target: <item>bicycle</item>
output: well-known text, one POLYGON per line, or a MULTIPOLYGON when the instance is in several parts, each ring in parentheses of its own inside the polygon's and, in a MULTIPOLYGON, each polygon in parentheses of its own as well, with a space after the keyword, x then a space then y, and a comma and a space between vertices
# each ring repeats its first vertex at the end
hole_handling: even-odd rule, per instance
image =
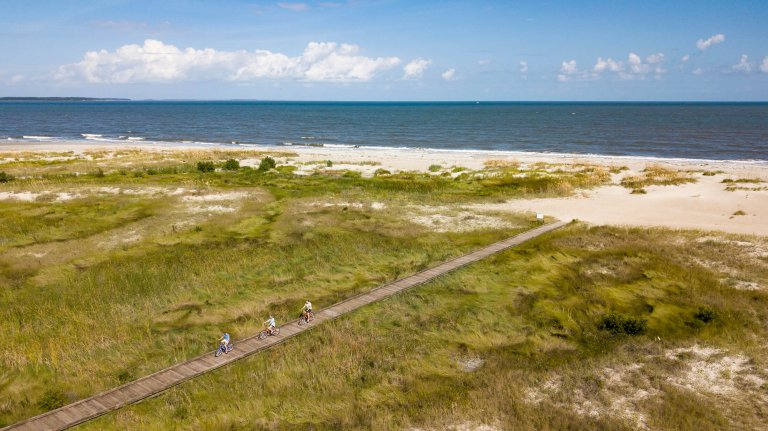
POLYGON ((220 343, 218 348, 217 349, 214 354, 215 357, 219 357, 220 355, 224 353, 225 354, 231 352, 234 348, 234 347, 232 343, 228 343, 225 348, 225 343, 220 343))
POLYGON ((274 327, 276 328, 273 328, 271 333, 266 329, 262 330, 260 334, 258 335, 258 339, 261 340, 265 339, 266 337, 270 335, 274 336, 279 334, 280 332, 280 328, 278 327, 274 327))
POLYGON ((298 325, 303 325, 310 322, 315 319, 314 318, 314 313, 311 311, 307 312, 303 312, 300 317, 298 321, 298 325))

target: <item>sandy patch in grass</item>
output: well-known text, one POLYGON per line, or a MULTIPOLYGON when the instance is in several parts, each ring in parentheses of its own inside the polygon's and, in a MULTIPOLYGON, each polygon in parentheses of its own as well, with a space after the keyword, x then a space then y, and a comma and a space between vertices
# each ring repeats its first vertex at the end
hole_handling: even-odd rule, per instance
POLYGON ((29 192, 27 191, 20 192, 0 192, 0 200, 11 200, 31 202, 35 201, 40 195, 40 193, 29 192))
POLYGON ((83 194, 68 192, 52 192, 46 191, 40 192, 22 191, 20 192, 0 192, 0 200, 11 200, 27 202, 43 201, 50 202, 63 202, 75 199, 82 198, 83 194))
POLYGON ((501 428, 492 425, 475 423, 473 422, 466 422, 458 424, 449 425, 438 428, 429 428, 425 429, 421 428, 412 428, 408 431, 439 431, 437 430, 446 431, 501 431, 501 428))
POLYGON ((601 388, 597 391, 579 388, 565 389, 562 377, 553 377, 537 387, 527 389, 524 393, 526 402, 533 404, 539 404, 547 400, 562 408, 568 409, 582 416, 595 418, 606 417, 618 418, 638 429, 648 429, 647 417, 642 411, 640 403, 652 396, 657 394, 658 390, 652 388, 647 378, 642 375, 643 364, 631 364, 624 366, 603 368, 597 377, 601 383, 601 388), (638 380, 642 382, 641 387, 637 387, 638 380))
POLYGON ((486 361, 478 356, 470 356, 468 357, 459 357, 455 359, 457 364, 463 371, 472 372, 483 366, 486 361))
POLYGON ((605 417, 617 418, 638 429, 649 429, 645 403, 660 396, 658 385, 653 383, 658 377, 679 388, 693 392, 698 395, 713 397, 727 397, 732 402, 746 402, 753 399, 765 399, 764 390, 767 381, 765 372, 754 366, 749 358, 740 354, 729 354, 717 348, 696 345, 689 347, 664 350, 660 355, 652 355, 640 362, 626 365, 606 367, 596 372, 597 386, 590 380, 577 376, 576 381, 565 381, 564 376, 554 376, 537 385, 524 390, 524 400, 530 404, 538 405, 546 401, 586 417, 598 418, 605 417), (667 361, 667 366, 659 368, 658 360, 667 361))
POLYGON ((192 213, 229 213, 234 212, 238 209, 232 207, 221 205, 210 205, 206 206, 192 206, 188 207, 188 211, 192 213))
POLYGON ((334 207, 349 208, 361 210, 364 209, 379 210, 383 210, 387 208, 387 204, 380 202, 359 202, 337 201, 331 202, 313 202, 308 205, 315 207, 329 208, 334 207))
POLYGON ((185 202, 210 202, 233 201, 244 199, 249 195, 245 192, 221 192, 223 193, 200 194, 183 196, 182 199, 185 202))
POLYGON ((411 211, 406 216, 408 220, 436 232, 466 232, 487 229, 499 229, 515 227, 516 226, 500 217, 490 215, 482 214, 480 212, 467 210, 463 208, 459 209, 451 208, 443 206, 410 206, 411 211))
POLYGON ((137 195, 141 196, 150 195, 148 196, 157 195, 177 196, 188 192, 188 190, 184 188, 170 188, 152 187, 132 188, 110 187, 100 187, 93 189, 94 192, 106 194, 114 194, 137 195))
POLYGON ((668 350, 665 354, 666 358, 673 361, 681 361, 685 367, 685 371, 675 376, 670 376, 667 380, 674 385, 697 392, 701 392, 729 396, 748 389, 747 387, 758 388, 762 387, 766 382, 764 378, 756 373, 748 358, 742 355, 725 355, 722 350, 695 345, 691 347, 668 350))
POLYGON ((728 283, 731 287, 738 290, 757 291, 765 289, 765 287, 758 283, 749 281, 739 280, 735 280, 735 281, 728 283))
POLYGON ((699 243, 710 243, 730 245, 736 246, 742 249, 750 256, 757 258, 768 258, 768 241, 763 240, 761 241, 747 241, 730 239, 720 236, 705 236, 695 240, 699 243))

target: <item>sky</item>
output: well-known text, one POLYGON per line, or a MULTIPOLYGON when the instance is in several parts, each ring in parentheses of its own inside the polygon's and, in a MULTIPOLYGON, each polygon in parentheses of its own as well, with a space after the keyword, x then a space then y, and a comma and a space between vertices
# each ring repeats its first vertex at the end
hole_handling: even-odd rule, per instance
POLYGON ((74 96, 143 99, 234 99, 284 100, 459 101, 768 101, 768 0, 738 0, 474 1, 386 0, 271 1, 249 0, 102 0, 98 1, 0 0, 0 96, 74 96))

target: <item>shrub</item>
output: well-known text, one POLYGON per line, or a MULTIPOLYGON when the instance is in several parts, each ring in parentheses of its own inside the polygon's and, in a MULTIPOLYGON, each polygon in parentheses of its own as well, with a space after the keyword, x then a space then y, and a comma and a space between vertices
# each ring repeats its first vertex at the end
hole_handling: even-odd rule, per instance
POLYGON ((199 161, 201 162, 197 162, 197 170, 204 173, 209 172, 213 172, 215 169, 214 163, 210 161, 199 161))
POLYGON ((38 402, 38 406, 43 410, 48 411, 56 409, 63 406, 67 403, 67 398, 63 392, 59 390, 49 389, 44 394, 38 402))
POLYGON ((437 164, 433 164, 429 166, 428 169, 431 172, 437 172, 441 170, 442 168, 443 167, 437 164))
POLYGON ((258 171, 263 172, 270 171, 268 170, 273 169, 276 167, 276 163, 274 159, 268 156, 265 157, 265 158, 261 160, 258 170, 258 171))
POLYGON ((223 168, 226 170, 230 170, 235 171, 233 170, 238 170, 240 167, 239 161, 234 159, 229 159, 224 163, 223 168))
POLYGON ((647 191, 643 188, 636 188, 631 191, 631 194, 647 194, 647 191))
POLYGON ((15 178, 9 174, 5 173, 4 171, 0 171, 0 183, 6 183, 11 181, 15 178))
POLYGON ((94 177, 101 178, 105 177, 105 174, 103 170, 99 167, 94 171, 89 174, 94 177))
POLYGON ((386 175, 391 175, 391 172, 388 170, 381 168, 379 168, 374 171, 374 177, 386 175))
POLYGON ((362 174, 358 171, 348 170, 342 175, 345 178, 361 178, 362 174))
POLYGON ((146 174, 152 176, 152 175, 156 175, 160 172, 155 168, 149 167, 145 167, 144 169, 146 173, 146 174))
POLYGON ((177 167, 175 166, 166 166, 158 169, 158 172, 162 174, 177 174, 179 171, 177 167))
POLYGON ((710 307, 700 307, 694 315, 694 318, 704 323, 709 323, 713 321, 717 316, 716 311, 710 307))
POLYGON ((624 316, 615 312, 611 312, 603 317, 597 327, 602 330, 606 330, 614 334, 618 334, 637 335, 641 334, 645 331, 646 321, 642 319, 638 318, 624 316))
POLYGON ((327 160, 326 162, 326 166, 328 167, 332 167, 333 166, 333 162, 331 160, 327 160))

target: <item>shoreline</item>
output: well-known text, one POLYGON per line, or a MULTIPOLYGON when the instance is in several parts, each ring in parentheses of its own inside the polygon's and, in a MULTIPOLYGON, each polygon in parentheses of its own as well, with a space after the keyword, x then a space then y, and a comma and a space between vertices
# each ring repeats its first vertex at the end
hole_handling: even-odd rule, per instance
POLYGON ((0 141, 0 153, 11 152, 43 152, 117 150, 127 149, 153 151, 198 150, 246 151, 261 152, 294 152, 300 155, 308 156, 322 154, 343 154, 351 157, 378 154, 388 157, 395 153, 414 155, 453 156, 448 158, 454 159, 458 156, 488 160, 497 158, 522 161, 545 162, 551 159, 573 163, 582 162, 586 160, 601 164, 661 164, 673 166, 721 166, 737 168, 755 168, 768 170, 768 159, 710 159, 632 155, 622 155, 545 152, 534 152, 514 150, 497 150, 402 147, 327 145, 298 144, 284 145, 235 144, 196 142, 135 141, 121 141, 81 140, 62 140, 52 139, 31 142, 16 140, 0 141))

